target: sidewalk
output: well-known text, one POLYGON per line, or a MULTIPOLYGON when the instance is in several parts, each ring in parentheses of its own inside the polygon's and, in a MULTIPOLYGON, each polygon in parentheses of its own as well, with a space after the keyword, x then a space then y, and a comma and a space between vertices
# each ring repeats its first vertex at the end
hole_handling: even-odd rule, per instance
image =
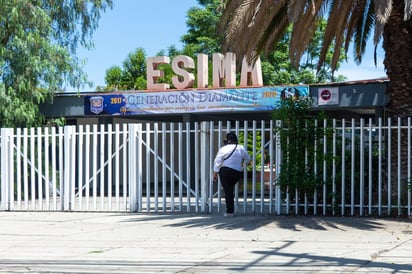
POLYGON ((77 213, 0 212, 0 273, 199 273, 398 273, 412 273, 412 219, 388 219, 331 217, 241 216, 233 218, 225 218, 219 214, 169 214, 153 213, 149 214, 77 213))

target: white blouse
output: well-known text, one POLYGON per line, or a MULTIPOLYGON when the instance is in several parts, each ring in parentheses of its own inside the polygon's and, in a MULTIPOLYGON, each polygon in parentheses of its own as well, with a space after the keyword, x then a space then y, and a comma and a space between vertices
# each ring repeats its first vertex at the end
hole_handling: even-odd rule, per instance
POLYGON ((241 145, 232 144, 228 144, 220 148, 215 158, 214 163, 213 172, 219 172, 220 168, 224 166, 224 167, 228 167, 242 172, 243 165, 247 165, 250 162, 251 158, 245 148, 241 145), (234 149, 235 150, 231 156, 225 160, 224 159, 230 155, 234 149))

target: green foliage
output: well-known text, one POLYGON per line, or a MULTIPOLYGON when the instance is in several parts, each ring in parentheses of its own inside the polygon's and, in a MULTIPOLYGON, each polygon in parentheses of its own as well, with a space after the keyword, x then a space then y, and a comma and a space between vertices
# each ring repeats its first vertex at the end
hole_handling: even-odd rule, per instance
POLYGON ((325 136, 330 139, 333 131, 327 128, 317 125, 317 121, 324 119, 324 114, 320 114, 316 117, 310 115, 310 109, 313 103, 311 98, 307 97, 302 97, 298 98, 292 97, 288 97, 279 102, 279 108, 274 113, 274 119, 281 121, 281 126, 276 130, 280 137, 280 142, 282 150, 282 157, 280 165, 281 170, 279 175, 278 182, 284 190, 297 190, 303 193, 312 193, 316 188, 324 183, 322 178, 321 167, 323 162, 326 161, 330 163, 333 159, 329 153, 324 154, 322 148, 325 136))
POLYGON ((145 52, 143 48, 138 48, 129 54, 123 62, 122 68, 118 66, 113 66, 106 70, 105 81, 106 87, 102 89, 106 91, 121 90, 137 90, 146 89, 147 84, 146 79, 146 56, 145 52))
POLYGON ((123 67, 122 80, 124 85, 127 86, 127 89, 139 89, 146 87, 146 83, 143 87, 135 86, 139 82, 136 80, 140 77, 146 77, 146 55, 144 49, 138 48, 133 52, 129 54, 123 63, 123 67))
MULTIPOLYGON (((255 166, 260 167, 266 163, 262 163, 262 144, 262 138, 261 131, 260 133, 259 131, 255 133, 255 137, 253 137, 253 133, 249 131, 246 137, 247 139, 247 149, 249 152, 256 151, 255 160, 255 166)), ((244 144, 244 140, 245 138, 244 132, 240 132, 239 135, 239 144, 244 144)), ((249 169, 253 168, 250 166, 248 166, 248 170, 249 169)), ((264 154, 264 149, 263 152, 264 154)))
POLYGON ((122 69, 118 66, 113 66, 106 70, 106 72, 105 81, 109 90, 119 90, 122 86, 122 69))
POLYGON ((220 4, 220 0, 204 0, 202 1, 198 1, 202 7, 193 7, 188 11, 187 16, 188 20, 186 22, 188 27, 188 31, 181 39, 184 44, 194 53, 201 53, 210 55, 216 52, 221 52, 221 41, 222 37, 218 38, 216 29, 221 13, 217 10, 220 4))
POLYGON ((51 119, 47 121, 46 126, 51 127, 55 127, 64 126, 66 122, 64 117, 60 117, 60 118, 51 119))
POLYGON ((55 92, 61 90, 65 84, 78 88, 86 82, 86 76, 81 69, 82 62, 75 55, 78 46, 82 45, 88 48, 92 46, 90 39, 93 32, 96 28, 101 12, 112 5, 112 0, 91 1, 87 0, 70 1, 38 0, 34 1, 20 0, 0 0, 0 7, 0 104, 0 125, 4 127, 31 126, 40 124, 44 120, 39 112, 38 105, 52 98, 55 92))

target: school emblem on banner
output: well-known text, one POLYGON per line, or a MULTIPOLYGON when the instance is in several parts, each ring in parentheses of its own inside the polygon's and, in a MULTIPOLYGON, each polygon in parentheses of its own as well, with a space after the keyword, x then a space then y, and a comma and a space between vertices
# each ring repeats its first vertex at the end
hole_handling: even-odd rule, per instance
POLYGON ((94 96, 90 98, 90 111, 93 113, 98 114, 103 111, 103 109, 104 103, 103 105, 104 100, 102 96, 94 96))

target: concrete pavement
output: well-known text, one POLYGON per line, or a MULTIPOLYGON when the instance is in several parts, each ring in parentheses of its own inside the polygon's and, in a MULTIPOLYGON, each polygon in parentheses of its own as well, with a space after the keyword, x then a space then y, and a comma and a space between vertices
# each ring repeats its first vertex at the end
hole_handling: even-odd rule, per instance
POLYGON ((412 219, 389 219, 330 217, 300 217, 251 215, 225 218, 219 214, 149 213, 126 214, 117 213, 0 212, 0 273, 204 273, 381 273, 412 273, 412 219))

